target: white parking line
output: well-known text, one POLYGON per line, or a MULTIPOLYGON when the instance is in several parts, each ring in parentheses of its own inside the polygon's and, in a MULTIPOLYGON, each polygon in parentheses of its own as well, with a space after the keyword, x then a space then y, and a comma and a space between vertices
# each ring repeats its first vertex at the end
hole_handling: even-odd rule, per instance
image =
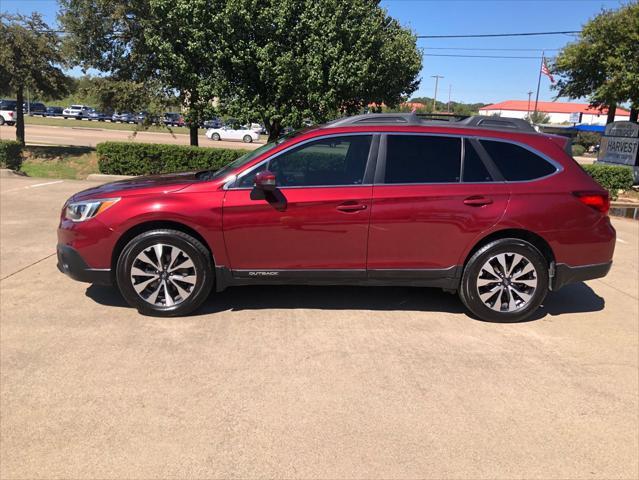
POLYGON ((28 187, 26 188, 34 188, 49 185, 62 183, 65 181, 61 180, 59 180, 57 181, 48 182, 37 184, 35 184, 28 187))
POLYGON ((55 181, 47 182, 36 184, 30 185, 5 191, 1 193, 8 193, 20 191, 25 190, 25 189, 36 188, 50 185, 62 183, 65 181, 63 180, 59 180, 55 181))

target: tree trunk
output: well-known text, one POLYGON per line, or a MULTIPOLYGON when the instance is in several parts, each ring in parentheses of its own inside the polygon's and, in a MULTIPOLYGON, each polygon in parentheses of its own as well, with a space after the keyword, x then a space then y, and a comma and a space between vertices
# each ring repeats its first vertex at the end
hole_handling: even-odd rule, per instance
POLYGON ((639 113, 639 106, 632 105, 634 106, 631 107, 629 121, 636 122, 638 121, 639 113))
POLYGON ((189 125, 190 143, 191 146, 199 146, 198 139, 198 125, 189 125))
POLYGON ((16 140, 23 145, 25 144, 25 137, 24 114, 23 108, 24 98, 24 92, 22 86, 18 86, 16 93, 16 140))
POLYGON ((280 135, 282 130, 281 125, 279 120, 273 120, 273 121, 265 123, 268 128, 268 135, 269 133, 268 140, 269 142, 273 141, 279 138, 280 135))
POLYGON ((608 124, 614 122, 616 111, 616 103, 612 102, 608 107, 608 111, 606 124, 608 124))

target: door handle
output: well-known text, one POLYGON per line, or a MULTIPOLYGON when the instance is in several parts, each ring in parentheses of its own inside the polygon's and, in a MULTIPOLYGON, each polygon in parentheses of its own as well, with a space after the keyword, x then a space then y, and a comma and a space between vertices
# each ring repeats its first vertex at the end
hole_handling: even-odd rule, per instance
POLYGON ((342 212, 349 213, 353 213, 367 209, 367 205, 354 202, 347 202, 345 203, 340 205, 336 207, 337 210, 342 212))
POLYGON ((472 196, 467 198, 463 200, 464 205, 475 206, 482 206, 494 203, 492 199, 488 197, 477 195, 479 196, 472 196))

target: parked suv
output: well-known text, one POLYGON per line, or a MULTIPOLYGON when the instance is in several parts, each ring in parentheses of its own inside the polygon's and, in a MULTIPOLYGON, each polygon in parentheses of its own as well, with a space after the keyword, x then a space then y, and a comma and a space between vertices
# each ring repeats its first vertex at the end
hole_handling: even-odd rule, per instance
POLYGON ((199 307, 213 289, 220 291, 229 286, 265 284, 397 285, 435 287, 458 293, 467 309, 482 320, 521 321, 535 312, 548 292, 569 283, 605 276, 610 269, 616 235, 608 217, 609 193, 592 180, 567 153, 567 139, 536 133, 525 121, 476 117, 457 122, 426 122, 411 114, 371 114, 347 118, 295 133, 246 154, 220 170, 145 177, 111 183, 80 192, 67 201, 61 213, 57 251, 60 270, 81 281, 116 285, 128 303, 143 313, 160 316, 185 315, 199 307))

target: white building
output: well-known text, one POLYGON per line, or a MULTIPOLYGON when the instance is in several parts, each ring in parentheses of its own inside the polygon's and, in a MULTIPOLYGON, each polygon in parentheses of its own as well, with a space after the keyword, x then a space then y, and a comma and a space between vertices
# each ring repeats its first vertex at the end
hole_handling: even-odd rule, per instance
MULTIPOLYGON (((586 104, 563 102, 542 102, 538 102, 537 110, 549 116, 551 124, 574 123, 597 125, 605 125, 606 123, 608 110, 605 108, 601 110, 593 108, 586 104)), ((480 115, 498 115, 503 117, 518 118, 523 118, 534 111, 535 106, 534 101, 529 102, 526 100, 510 100, 486 106, 479 109, 480 115)), ((617 108, 616 112, 615 121, 629 120, 629 116, 630 112, 621 108, 617 108)))

